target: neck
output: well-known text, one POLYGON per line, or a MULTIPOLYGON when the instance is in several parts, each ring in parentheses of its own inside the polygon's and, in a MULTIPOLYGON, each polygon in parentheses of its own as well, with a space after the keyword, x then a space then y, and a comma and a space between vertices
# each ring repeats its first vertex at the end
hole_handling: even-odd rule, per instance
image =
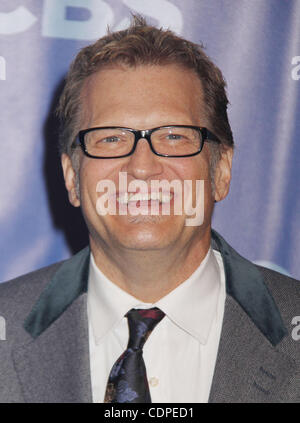
POLYGON ((210 246, 210 230, 200 239, 191 239, 189 244, 185 246, 184 250, 178 246, 169 247, 165 249, 153 250, 132 250, 115 248, 97 243, 91 238, 90 241, 91 249, 97 266, 105 275, 110 280, 126 292, 143 302, 154 303, 169 293, 187 279, 196 269, 200 264, 206 255, 210 246))

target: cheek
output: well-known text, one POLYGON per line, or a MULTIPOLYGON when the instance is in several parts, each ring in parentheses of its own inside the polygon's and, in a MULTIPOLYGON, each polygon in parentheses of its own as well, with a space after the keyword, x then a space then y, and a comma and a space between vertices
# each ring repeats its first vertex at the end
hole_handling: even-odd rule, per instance
POLYGON ((173 172, 175 172, 181 180, 210 180, 209 163, 208 159, 205 155, 201 156, 196 156, 189 158, 183 158, 179 160, 175 163, 172 163, 173 172))
POLYGON ((193 182, 192 186, 193 192, 193 201, 195 205, 197 196, 201 197, 199 190, 199 188, 201 193, 204 188, 203 198, 204 206, 206 213, 210 214, 211 212, 213 202, 212 195, 212 189, 209 159, 206 153, 202 155, 192 157, 185 162, 182 162, 180 169, 180 173, 182 177, 182 180, 192 180, 193 182), (204 181, 204 185, 197 185, 195 181, 204 181))
POLYGON ((97 174, 97 170, 95 167, 88 164, 87 165, 83 164, 80 169, 80 185, 82 194, 84 195, 88 192, 92 190, 94 190, 94 184, 96 187, 97 174))
POLYGON ((105 180, 115 181, 118 174, 119 169, 117 165, 112 161, 108 160, 104 160, 90 159, 88 158, 83 160, 80 169, 80 179, 81 185, 84 189, 89 191, 94 190, 96 193, 96 187, 98 182, 105 180))

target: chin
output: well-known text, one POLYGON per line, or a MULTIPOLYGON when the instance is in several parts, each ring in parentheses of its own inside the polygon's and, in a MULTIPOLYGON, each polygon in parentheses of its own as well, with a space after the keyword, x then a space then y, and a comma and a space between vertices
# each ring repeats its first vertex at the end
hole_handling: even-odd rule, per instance
POLYGON ((158 216, 135 216, 130 223, 129 227, 117 233, 115 239, 125 248, 141 250, 157 250, 165 248, 172 243, 172 239, 177 237, 173 227, 165 225, 163 227, 156 224, 162 219, 158 216))
POLYGON ((144 215, 130 216, 130 214, 127 218, 128 223, 133 224, 154 224, 152 225, 163 223, 164 220, 163 216, 158 216, 144 215))

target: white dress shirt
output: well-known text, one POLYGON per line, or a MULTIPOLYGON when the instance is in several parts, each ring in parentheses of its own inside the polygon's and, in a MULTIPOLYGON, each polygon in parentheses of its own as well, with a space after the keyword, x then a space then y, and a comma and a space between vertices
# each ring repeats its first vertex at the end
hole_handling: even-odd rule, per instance
POLYGON ((106 278, 96 265, 91 253, 88 287, 88 307, 90 364, 93 402, 103 403, 105 394, 106 386, 110 371, 115 362, 127 347, 129 333, 127 319, 123 316, 132 308, 145 308, 158 307, 165 313, 165 317, 158 323, 144 345, 143 354, 146 367, 152 403, 207 403, 209 396, 216 360, 224 312, 225 298, 225 277, 222 259, 220 253, 210 249, 201 264, 189 278, 160 300, 152 304, 141 302, 123 290, 106 278))

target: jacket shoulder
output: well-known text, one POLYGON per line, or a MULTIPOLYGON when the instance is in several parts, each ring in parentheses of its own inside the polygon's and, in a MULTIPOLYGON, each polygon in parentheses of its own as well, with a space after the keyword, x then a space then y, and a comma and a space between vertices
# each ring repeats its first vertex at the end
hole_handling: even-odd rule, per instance
POLYGON ((297 298, 300 294, 300 281, 289 276, 285 275, 273 270, 260 266, 255 265, 258 269, 263 275, 265 281, 268 287, 274 295, 284 296, 285 298, 292 297, 296 296, 297 298))
POLYGON ((291 322, 295 316, 300 316, 300 281, 267 268, 259 266, 257 266, 258 270, 263 274, 264 280, 284 320, 287 327, 291 327, 291 322))
POLYGON ((66 260, 64 260, 39 269, 2 283, 0 283, 0 315, 10 316, 13 314, 15 318, 22 316, 29 312, 32 306, 38 298, 45 287, 55 273, 66 260))

